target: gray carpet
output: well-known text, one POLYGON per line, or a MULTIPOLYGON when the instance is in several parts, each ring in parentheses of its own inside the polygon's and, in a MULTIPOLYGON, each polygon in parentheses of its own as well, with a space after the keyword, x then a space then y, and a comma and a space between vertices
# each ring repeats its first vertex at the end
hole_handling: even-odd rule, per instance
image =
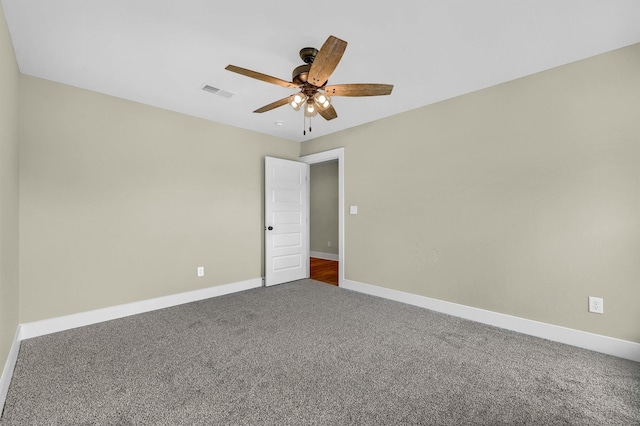
POLYGON ((423 424, 428 425, 510 424, 640 425, 640 364, 475 323, 418 308, 357 293, 308 280, 268 288, 252 290, 23 341, 0 425, 157 424, 168 425, 361 425, 423 424))

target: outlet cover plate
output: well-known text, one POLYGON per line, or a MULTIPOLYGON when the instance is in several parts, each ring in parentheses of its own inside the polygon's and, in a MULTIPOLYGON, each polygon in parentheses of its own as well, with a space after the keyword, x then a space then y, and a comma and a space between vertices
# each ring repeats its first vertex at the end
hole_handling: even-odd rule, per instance
POLYGON ((595 297, 589 297, 589 312, 603 314, 603 298, 595 297))

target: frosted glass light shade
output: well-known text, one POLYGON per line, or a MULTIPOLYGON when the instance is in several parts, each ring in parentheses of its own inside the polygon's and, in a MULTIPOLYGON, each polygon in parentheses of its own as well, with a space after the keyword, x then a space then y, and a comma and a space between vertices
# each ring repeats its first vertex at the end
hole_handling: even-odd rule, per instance
POLYGON ((319 109, 324 110, 328 108, 331 104, 331 101, 329 97, 323 93, 319 92, 317 92, 314 96, 314 100, 319 109))
POLYGON ((317 115, 317 110, 315 106, 315 104, 310 98, 306 103, 304 111, 306 117, 313 117, 317 115))
POLYGON ((298 111, 300 108, 307 100, 306 96, 301 92, 302 93, 297 93, 291 96, 289 103, 291 103, 290 104, 294 110, 298 111))

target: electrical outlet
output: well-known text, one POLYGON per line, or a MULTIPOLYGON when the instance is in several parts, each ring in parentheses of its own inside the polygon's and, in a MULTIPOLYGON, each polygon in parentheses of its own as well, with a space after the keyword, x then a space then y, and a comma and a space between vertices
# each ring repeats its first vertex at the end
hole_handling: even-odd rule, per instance
POLYGON ((603 314, 603 298, 595 297, 589 297, 589 312, 603 314))
POLYGON ((202 266, 198 267, 197 268, 197 276, 199 277, 203 277, 204 275, 204 267, 202 266))
POLYGON ((331 247, 331 241, 328 241, 327 243, 327 247, 331 247))

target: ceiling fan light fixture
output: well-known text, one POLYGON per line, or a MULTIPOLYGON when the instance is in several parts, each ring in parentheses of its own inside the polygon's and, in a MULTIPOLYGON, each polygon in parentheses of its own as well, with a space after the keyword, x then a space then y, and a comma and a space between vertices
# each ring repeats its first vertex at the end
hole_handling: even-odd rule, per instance
POLYGON ((303 104, 304 104, 307 99, 305 95, 301 92, 295 94, 291 96, 290 102, 289 102, 293 109, 297 111, 298 111, 303 104))
POLYGON ((308 117, 313 117, 317 115, 317 110, 315 106, 315 103, 310 99, 309 99, 306 104, 304 111, 305 116, 308 117))
POLYGON ((323 93, 319 92, 316 92, 314 96, 314 100, 316 104, 320 110, 326 110, 331 104, 331 100, 328 96, 323 93))

